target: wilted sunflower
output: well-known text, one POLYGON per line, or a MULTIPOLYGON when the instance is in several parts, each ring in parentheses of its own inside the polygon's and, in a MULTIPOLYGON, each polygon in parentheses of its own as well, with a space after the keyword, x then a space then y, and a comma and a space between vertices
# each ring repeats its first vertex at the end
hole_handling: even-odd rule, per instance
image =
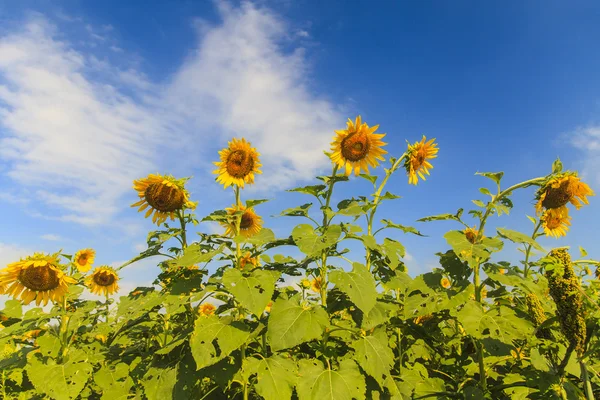
POLYGON ((428 160, 431 159, 436 158, 439 150, 435 142, 435 138, 426 142, 426 138, 424 135, 420 142, 416 142, 412 145, 408 144, 407 155, 404 166, 409 177, 409 184, 417 185, 419 176, 423 180, 425 180, 425 174, 429 176, 429 169, 434 168, 428 160))
POLYGON ((92 249, 82 249, 77 252, 73 258, 73 263, 79 272, 85 272, 89 271, 91 267, 94 262, 95 256, 95 251, 92 249))
POLYGON ((214 305, 210 303, 203 303, 199 308, 198 313, 201 315, 205 316, 209 316, 214 314, 216 309, 215 305, 214 305))
POLYGON ((582 207, 582 203, 587 205, 589 202, 586 196, 593 196, 595 195, 591 188, 585 183, 580 180, 576 173, 572 172, 566 172, 549 179, 536 193, 536 212, 541 213, 543 208, 550 209, 555 209, 563 207, 570 202, 578 209, 582 207))
POLYGON ((177 179, 169 175, 150 174, 148 177, 140 179, 134 181, 134 188, 138 193, 140 200, 130 206, 133 207, 139 207, 138 211, 142 211, 149 207, 145 215, 146 218, 153 214, 152 221, 160 226, 169 217, 174 221, 175 212, 184 208, 194 209, 196 204, 189 200, 189 195, 184 185, 188 178, 177 179))
POLYGON ((378 129, 379 125, 370 127, 362 121, 359 115, 354 123, 350 118, 347 122, 347 129, 335 131, 336 135, 331 145, 332 150, 331 159, 340 168, 345 168, 345 174, 349 176, 353 169, 356 176, 362 171, 369 173, 368 166, 375 167, 379 164, 377 160, 384 160, 382 155, 388 153, 381 147, 387 144, 380 140, 386 135, 373 133, 378 129))
POLYGON ((76 283, 75 279, 68 276, 63 272, 57 260, 58 255, 47 255, 43 253, 36 253, 23 260, 10 264, 0 272, 0 287, 4 287, 4 293, 16 299, 20 298, 26 305, 35 299, 36 305, 47 305, 48 301, 57 302, 61 302, 68 291, 69 284, 76 283))
POLYGON ((119 278, 115 270, 108 266, 102 266, 96 268, 92 274, 86 278, 86 284, 93 294, 108 296, 117 292, 119 288, 118 285, 119 278))
POLYGON ((234 138, 228 143, 228 147, 219 152, 221 161, 213 163, 219 168, 212 173, 218 174, 216 181, 221 184, 226 188, 232 185, 236 185, 242 187, 246 184, 250 184, 254 183, 254 175, 263 173, 259 169, 261 166, 259 159, 260 154, 243 138, 240 140, 234 138))
MULTIPOLYGON (((261 217, 256 214, 252 208, 247 208, 243 205, 235 206, 225 209, 231 217, 238 212, 243 212, 240 223, 240 231, 239 233, 247 238, 255 235, 261 231, 263 222, 261 217)), ((229 222, 221 222, 221 225, 226 228, 225 235, 233 238, 236 234, 236 218, 230 218, 229 222)))
POLYGON ((240 269, 246 269, 247 265, 249 270, 250 270, 255 268, 259 266, 260 264, 258 257, 251 257, 251 253, 250 252, 246 252, 240 259, 240 269))
POLYGON ((568 229, 571 224, 570 222, 571 218, 569 215, 568 210, 569 209, 565 206, 558 208, 545 210, 541 218, 544 231, 547 236, 551 236, 558 238, 562 236, 566 236, 568 229))

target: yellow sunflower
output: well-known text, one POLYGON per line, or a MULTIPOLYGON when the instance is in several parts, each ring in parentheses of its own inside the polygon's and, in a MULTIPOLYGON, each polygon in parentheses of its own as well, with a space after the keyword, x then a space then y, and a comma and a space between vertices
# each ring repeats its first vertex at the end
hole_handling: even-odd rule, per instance
POLYGON ((89 271, 91 267, 94 262, 95 256, 95 251, 92 249, 82 249, 77 252, 73 258, 73 263, 79 272, 85 273, 85 272, 89 271))
POLYGON ((315 293, 320 293, 323 285, 323 281, 321 277, 319 277, 321 276, 317 277, 311 281, 311 287, 312 291, 317 292, 315 293))
POLYGON ((118 283, 119 277, 114 269, 108 266, 101 266, 96 268, 92 274, 86 278, 86 284, 93 294, 108 296, 117 292, 119 288, 118 283))
POLYGON ((260 264, 258 257, 251 257, 251 253, 250 252, 246 252, 242 257, 240 260, 240 269, 244 270, 248 264, 249 268, 247 269, 251 270, 259 266, 260 264))
POLYGON ((409 184, 417 185, 419 176, 423 181, 425 179, 425 174, 430 176, 429 169, 434 168, 428 160, 431 159, 436 158, 439 150, 435 142, 435 138, 426 142, 426 138, 424 135, 420 142, 416 142, 412 145, 408 144, 407 155, 404 166, 409 177, 409 184))
POLYGON ((203 303, 199 308, 198 312, 200 315, 207 316, 213 315, 215 313, 216 309, 215 305, 214 305, 210 303, 203 303))
MULTIPOLYGON (((240 231, 239 233, 247 238, 255 235, 261 231, 263 222, 261 217, 256 214, 252 208, 247 208, 243 205, 235 206, 226 209, 230 217, 239 212, 243 212, 239 227, 240 231)), ((225 236, 236 237, 236 228, 237 218, 232 218, 227 222, 221 222, 221 225, 226 227, 225 236)))
MULTIPOLYGON (((475 227, 471 228, 468 227, 463 231, 467 239, 470 243, 474 244, 478 234, 479 234, 479 232, 475 227)), ((483 237, 484 236, 480 237, 483 238, 483 237)))
POLYGON ((541 218, 544 231, 547 236, 551 236, 558 238, 562 236, 566 236, 568 229, 571 224, 570 222, 571 218, 569 215, 567 206, 561 206, 563 207, 553 209, 549 209, 544 212, 541 218))
POLYGON ((440 282, 441 286, 447 289, 451 286, 451 283, 449 279, 445 277, 443 278, 442 278, 440 282))
POLYGON ((253 184, 255 175, 263 173, 258 169, 262 166, 259 160, 260 155, 255 148, 251 147, 251 144, 243 138, 240 140, 234 138, 228 143, 228 147, 219 152, 221 161, 213 163, 219 168, 212 173, 218 174, 216 181, 221 184, 226 188, 232 185, 236 185, 242 187, 246 184, 253 184))
POLYGON ((153 214, 152 219, 153 223, 160 225, 168 218, 174 220, 176 212, 184 208, 193 209, 196 207, 196 203, 190 201, 188 193, 184 185, 188 178, 177 179, 169 175, 150 174, 145 178, 135 180, 133 188, 138 192, 139 201, 131 205, 131 207, 139 207, 138 211, 142 211, 149 207, 145 215, 146 218, 153 214))
POLYGON ((21 299, 26 305, 35 300, 37 306, 43 303, 44 307, 50 301, 57 303, 61 302, 68 291, 69 284, 76 283, 75 279, 68 276, 62 271, 57 259, 58 255, 47 255, 43 253, 36 253, 23 260, 10 264, 4 269, 0 271, 0 287, 4 287, 4 293, 16 299, 21 299))
POLYGON ((591 188, 585 183, 580 180, 576 173, 572 172, 561 174, 549 179, 538 191, 536 195, 537 202, 536 207, 538 214, 542 212, 543 208, 550 209, 558 209, 570 202, 578 209, 582 207, 582 203, 587 205, 589 202, 586 196, 593 196, 595 195, 591 188))
POLYGON ((330 159, 341 168, 345 168, 345 175, 350 175, 353 169, 356 176, 362 171, 369 173, 368 166, 375 167, 379 164, 377 160, 384 160, 383 154, 388 153, 381 147, 387 144, 380 140, 386 135, 373 133, 378 129, 379 125, 370 127, 362 121, 359 115, 354 123, 350 118, 347 123, 347 129, 335 131, 336 135, 331 145, 332 154, 330 159))

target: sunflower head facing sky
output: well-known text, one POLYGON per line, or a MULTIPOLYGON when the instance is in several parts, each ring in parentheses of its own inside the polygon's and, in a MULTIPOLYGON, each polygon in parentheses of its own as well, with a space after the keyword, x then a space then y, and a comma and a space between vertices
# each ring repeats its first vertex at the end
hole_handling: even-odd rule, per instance
POLYGON ((256 214, 252 208, 247 208, 243 205, 235 206, 225 209, 231 217, 228 222, 221 222, 221 225, 226 227, 225 236, 236 237, 236 218, 232 217, 238 212, 242 212, 239 229, 240 229, 240 234, 247 238, 251 237, 259 233, 262 228, 263 222, 261 217, 256 214))
POLYGON ((384 161, 383 155, 388 152, 381 148, 387 144, 380 140, 386 135, 373 133, 378 129, 379 125, 370 127, 362 121, 359 115, 354 122, 348 118, 347 125, 347 129, 335 131, 336 135, 331 145, 332 154, 330 159, 341 169, 345 169, 345 175, 349 175, 353 170, 356 177, 362 172, 369 174, 369 166, 375 167, 379 164, 378 160, 384 161))
POLYGON ((232 185, 236 185, 243 188, 245 184, 253 184, 255 175, 263 173, 259 169, 261 166, 259 159, 260 154, 243 138, 240 140, 234 138, 228 143, 228 147, 219 152, 220 158, 220 162, 213 162, 218 168, 213 173, 218 175, 216 181, 221 184, 226 188, 232 185))
POLYGON ((541 217, 542 224, 544 231, 547 236, 551 236, 558 238, 562 236, 566 236, 567 232, 569 229, 571 217, 569 215, 568 208, 565 206, 561 206, 563 207, 550 209, 545 210, 541 217))
POLYGON ((77 252, 73 258, 72 261, 78 271, 84 273, 90 270, 91 267, 94 262, 95 256, 95 251, 92 249, 82 249, 77 252))
POLYGON ((108 296, 117 292, 119 288, 118 283, 119 277, 116 271, 112 268, 108 266, 101 266, 96 268, 92 274, 87 277, 85 283, 93 294, 108 296))
POLYGON ((409 179, 409 184, 417 185, 419 176, 423 180, 425 180, 425 175, 429 175, 429 170, 433 168, 432 164, 428 160, 436 158, 439 150, 435 142, 435 138, 427 141, 425 136, 423 136, 420 142, 416 142, 412 145, 408 143, 407 155, 404 166, 407 172, 409 179))
POLYGON ((586 183, 582 182, 575 172, 564 172, 551 177, 540 187, 536 194, 536 210, 538 214, 542 212, 544 208, 548 210, 553 209, 558 209, 569 203, 573 204, 577 210, 584 204, 589 204, 587 197, 596 195, 586 183))
POLYGON ((35 300, 37 306, 43 303, 44 307, 50 301, 57 303, 61 302, 68 291, 69 285, 75 283, 75 279, 68 276, 63 272, 62 268, 58 262, 58 254, 53 255, 49 255, 42 253, 35 253, 34 255, 17 262, 9 264, 6 268, 0 271, 0 287, 4 287, 4 294, 11 296, 16 299, 21 299, 26 305, 35 300))
POLYGON ((145 215, 146 218, 153 214, 152 219, 153 223, 160 225, 168 218, 174 220, 176 212, 185 208, 194 209, 196 204, 189 200, 189 194, 185 188, 186 178, 181 179, 177 179, 169 175, 165 176, 157 174, 150 174, 145 178, 139 179, 134 181, 134 188, 138 193, 140 200, 130 207, 139 207, 138 211, 142 211, 148 208, 145 215))

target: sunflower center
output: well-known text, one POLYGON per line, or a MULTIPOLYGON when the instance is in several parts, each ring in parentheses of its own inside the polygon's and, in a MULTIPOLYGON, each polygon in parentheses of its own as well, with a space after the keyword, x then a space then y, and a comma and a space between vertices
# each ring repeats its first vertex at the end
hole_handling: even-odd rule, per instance
POLYGON ((468 241, 473 244, 475 243, 476 236, 476 232, 470 230, 465 233, 465 234, 468 241))
POLYGON ((146 189, 144 194, 146 200, 150 206, 159 211, 164 212, 171 212, 182 208, 184 204, 185 200, 183 191, 176 187, 167 186, 162 183, 151 183, 146 189))
POLYGON ((254 160, 252 156, 247 152, 243 150, 235 150, 227 157, 226 167, 228 174, 236 178, 243 178, 247 176, 253 170, 254 166, 254 160))
POLYGON ((251 213, 244 213, 241 218, 240 225, 240 229, 247 229, 251 227, 253 223, 253 219, 252 215, 249 214, 251 213))
POLYGON ((85 265, 87 263, 88 257, 85 253, 84 255, 81 255, 78 259, 78 264, 83 265, 85 265))
POLYGON ((342 140, 341 145, 341 152, 345 159, 355 162, 364 159, 368 155, 370 147, 370 143, 367 135, 363 133, 352 132, 342 140))
POLYGON ((32 266, 21 270, 19 274, 19 281, 26 287, 31 290, 41 292, 56 289, 59 285, 60 282, 57 271, 52 268, 48 265, 37 267, 32 266))
POLYGON ((568 203, 571 198, 571 194, 569 192, 569 183, 570 182, 566 181, 561 183, 559 187, 555 188, 551 187, 546 190, 546 195, 541 205, 548 209, 552 209, 559 208, 563 206, 568 203))
POLYGON ((115 281, 115 277, 113 273, 102 271, 94 275, 93 279, 96 284, 100 286, 108 286, 112 285, 115 281))
POLYGON ((546 226, 550 229, 555 229, 561 226, 561 218, 553 217, 546 219, 546 226))

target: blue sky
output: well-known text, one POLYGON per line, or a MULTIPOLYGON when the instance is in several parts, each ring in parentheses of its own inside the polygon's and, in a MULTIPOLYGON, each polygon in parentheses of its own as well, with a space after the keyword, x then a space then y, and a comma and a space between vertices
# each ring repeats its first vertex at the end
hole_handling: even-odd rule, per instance
MULTIPOLYGON (((232 195, 214 182, 212 162, 217 160, 217 152, 232 137, 246 137, 261 151, 264 172, 244 198, 268 198, 272 201, 257 208, 278 236, 287 236, 297 220, 267 218, 308 199, 283 189, 312 183, 311 177, 329 172, 331 166, 321 151, 327 150, 335 129, 345 128, 345 120, 360 114, 369 125, 380 124, 390 155, 401 155, 407 144, 425 136, 438 138, 440 152, 429 179, 412 188, 401 171, 391 179, 387 189, 404 197, 381 208, 380 217, 419 227, 428 238, 392 234, 408 248, 410 273, 424 272, 436 265, 435 252, 447 250, 442 233, 460 227, 449 222, 422 224, 413 221, 424 216, 470 208, 471 199, 482 198, 477 189, 489 181, 473 174, 478 171, 505 171, 504 187, 549 172, 553 160, 559 155, 566 168, 579 170, 593 188, 600 191, 600 53, 595 51, 600 31, 598 2, 419 2, 365 1, 153 2, 25 1, 0 3, 0 216, 4 228, 0 232, 0 261, 5 264, 36 250, 73 252, 85 246, 97 249, 97 264, 117 264, 138 254, 152 225, 128 206, 137 199, 130 182, 153 171, 194 177, 189 186, 200 216, 232 204, 232 195)), ((541 239, 544 246, 583 245, 594 258, 600 258, 596 230, 600 217, 596 197, 588 207, 573 213, 573 227, 566 239, 541 239)), ((527 189, 513 196, 517 205, 510 217, 494 218, 488 228, 499 226, 531 232, 531 224, 524 215, 533 213, 533 190, 527 189)), ((156 274, 153 259, 125 271, 124 288, 150 282, 156 274)), ((347 196, 370 193, 368 183, 354 179, 340 186, 333 204, 347 196)), ((515 258, 514 246, 507 246, 506 258, 515 258)), ((201 230, 219 231, 215 226, 199 226, 201 230)))

